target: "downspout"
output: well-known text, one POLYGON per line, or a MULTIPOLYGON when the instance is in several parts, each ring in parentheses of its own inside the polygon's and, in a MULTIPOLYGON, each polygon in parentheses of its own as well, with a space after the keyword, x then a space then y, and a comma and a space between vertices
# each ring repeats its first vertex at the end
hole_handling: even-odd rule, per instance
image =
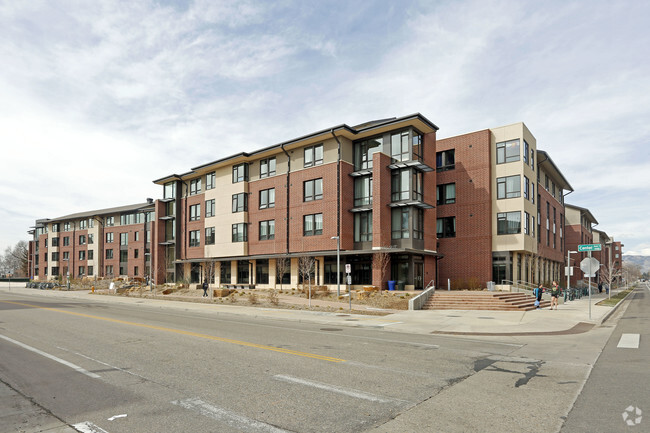
POLYGON ((281 148, 284 153, 287 157, 287 162, 286 185, 286 218, 285 216, 286 224, 286 254, 289 255, 290 239, 290 220, 289 222, 290 214, 290 165, 291 159, 289 154, 284 147, 284 144, 281 144, 281 148))
POLYGON ((340 186, 341 154, 341 143, 338 138, 334 133, 333 128, 330 132, 336 141, 338 146, 337 165, 337 234, 340 242, 340 219, 341 199, 341 195, 340 191, 341 185, 340 186))

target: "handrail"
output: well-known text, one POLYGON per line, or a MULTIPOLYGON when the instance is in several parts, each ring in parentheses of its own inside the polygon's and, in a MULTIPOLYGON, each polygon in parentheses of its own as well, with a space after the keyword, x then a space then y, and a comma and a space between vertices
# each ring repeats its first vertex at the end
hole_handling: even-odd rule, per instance
POLYGON ((428 300, 435 292, 435 287, 434 280, 431 280, 422 293, 410 299, 409 300, 409 310, 421 310, 424 305, 428 300))

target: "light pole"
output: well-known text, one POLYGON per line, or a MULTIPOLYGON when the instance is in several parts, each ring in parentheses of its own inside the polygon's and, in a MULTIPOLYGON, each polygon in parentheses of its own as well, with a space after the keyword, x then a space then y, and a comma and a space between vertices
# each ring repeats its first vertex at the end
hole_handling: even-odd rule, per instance
MULTIPOLYGON (((567 285, 565 293, 565 295, 567 294, 570 288, 570 282, 571 270, 572 268, 570 264, 570 255, 573 253, 577 253, 577 251, 575 251, 567 250, 567 285)), ((566 302, 566 298, 565 296, 565 300, 566 302)))
POLYGON ((337 241, 337 297, 340 297, 340 237, 338 236, 334 236, 330 238, 332 239, 336 239, 337 241))

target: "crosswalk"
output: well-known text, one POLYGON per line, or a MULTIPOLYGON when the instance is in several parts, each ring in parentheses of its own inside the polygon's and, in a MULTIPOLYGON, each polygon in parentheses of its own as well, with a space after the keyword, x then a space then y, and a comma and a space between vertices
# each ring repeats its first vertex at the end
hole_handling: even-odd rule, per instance
POLYGON ((626 333, 622 334, 617 346, 617 348, 634 349, 638 349, 640 344, 640 334, 632 333, 626 333))

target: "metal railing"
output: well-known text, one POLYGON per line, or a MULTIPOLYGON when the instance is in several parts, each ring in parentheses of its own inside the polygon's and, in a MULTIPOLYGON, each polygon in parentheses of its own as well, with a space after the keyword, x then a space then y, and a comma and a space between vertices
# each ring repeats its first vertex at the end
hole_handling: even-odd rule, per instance
POLYGON ((409 310, 421 310, 424 305, 428 300, 435 292, 435 285, 432 279, 425 288, 423 292, 413 298, 409 299, 409 310))

